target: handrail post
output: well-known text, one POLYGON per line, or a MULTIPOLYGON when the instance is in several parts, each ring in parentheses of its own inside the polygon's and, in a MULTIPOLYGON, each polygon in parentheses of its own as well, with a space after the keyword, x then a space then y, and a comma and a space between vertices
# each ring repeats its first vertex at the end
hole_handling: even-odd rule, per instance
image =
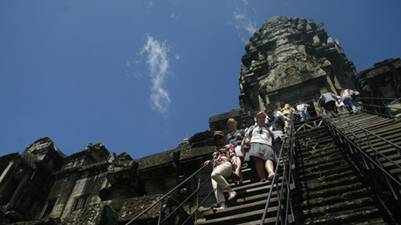
POLYGON ((141 212, 135 216, 124 225, 128 225, 131 224, 147 212, 153 208, 158 204, 162 204, 162 200, 163 201, 167 198, 173 193, 199 173, 207 166, 205 165, 203 165, 197 170, 185 179, 182 181, 172 189, 165 194, 152 204, 141 212))
POLYGON ((160 211, 159 212, 158 223, 156 224, 160 225, 161 223, 163 213, 164 209, 164 202, 163 204, 164 199, 161 203, 160 201, 160 211))

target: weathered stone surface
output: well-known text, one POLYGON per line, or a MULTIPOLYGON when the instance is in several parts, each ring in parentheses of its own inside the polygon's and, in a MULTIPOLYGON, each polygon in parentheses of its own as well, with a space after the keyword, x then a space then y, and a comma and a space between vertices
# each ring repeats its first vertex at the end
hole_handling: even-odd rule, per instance
POLYGON ((400 57, 395 59, 387 59, 381 62, 374 64, 374 66, 358 73, 357 80, 357 88, 361 97, 356 98, 363 106, 363 110, 383 115, 393 116, 399 120, 401 117, 401 100, 400 102, 401 94, 401 61, 400 57))
MULTIPOLYGON (((119 220, 124 221, 126 221, 132 218, 140 213, 145 209, 146 209, 159 199, 162 195, 160 194, 156 194, 158 195, 147 195, 145 196, 128 199, 124 202, 123 206, 119 213, 119 220)), ((140 217, 140 219, 147 219, 159 217, 160 209, 159 207, 153 207, 153 208, 140 217)))
POLYGON ((61 225, 61 221, 56 219, 48 218, 47 219, 43 219, 30 221, 26 221, 13 223, 9 223, 8 225, 61 225))
POLYGON ((174 150, 165 151, 148 156, 138 159, 139 167, 139 169, 144 169, 152 167, 159 166, 164 164, 168 164, 174 162, 179 156, 180 153, 175 150, 177 149, 172 149, 174 150))
POLYGON ((381 62, 377 63, 371 68, 369 68, 358 73, 357 78, 357 87, 360 92, 364 96, 391 98, 401 98, 401 61, 400 57, 395 59, 388 59, 381 62))
POLYGON ((206 130, 208 131, 200 132, 195 134, 187 140, 192 148, 205 146, 214 145, 214 141, 213 138, 212 133, 210 130, 206 130))
POLYGON ((200 156, 205 157, 205 155, 211 155, 211 153, 215 150, 215 146, 204 146, 202 147, 197 147, 190 150, 189 150, 182 152, 181 159, 182 160, 191 159, 200 156))
POLYGON ((118 219, 118 214, 111 209, 106 205, 101 203, 97 204, 93 204, 87 207, 77 210, 65 217, 63 221, 63 225, 96 225, 100 224, 107 225, 113 225, 117 223, 118 219))
POLYGON ((322 24, 317 24, 312 21, 298 18, 278 17, 273 17, 258 31, 250 38, 249 42, 245 47, 246 51, 242 58, 242 62, 240 76, 240 87, 241 93, 240 100, 241 108, 248 110, 258 110, 262 109, 271 102, 284 101, 292 103, 303 98, 312 98, 320 94, 320 90, 323 86, 326 90, 337 91, 344 87, 349 88, 353 87, 353 77, 355 74, 355 69, 352 63, 346 57, 338 41, 330 37, 324 30, 322 24), (293 88, 309 82, 309 87, 312 82, 316 82, 316 88, 299 90, 293 88))
MULTIPOLYGON (((214 130, 226 130, 226 122, 228 118, 236 118, 239 128, 244 128, 254 123, 253 116, 256 112, 273 103, 283 101, 290 103, 315 97, 326 91, 336 92, 342 88, 352 88, 352 78, 355 72, 354 66, 346 57, 338 41, 327 35, 321 24, 317 24, 312 21, 298 18, 274 17, 252 36, 245 48, 240 74, 240 108, 209 117, 209 130, 197 133, 180 143, 176 148, 135 160, 127 153, 116 154, 111 152, 101 143, 89 144, 81 151, 68 156, 64 155, 48 137, 39 139, 26 148, 21 154, 13 153, 0 157, 0 224, 41 225, 64 224, 84 224, 103 225, 123 223, 129 220, 156 201, 165 193, 199 168, 203 161, 209 158, 215 149, 212 135, 214 130)), ((363 90, 368 89, 365 80, 371 81, 385 74, 383 89, 387 88, 388 76, 397 81, 393 88, 395 93, 401 92, 399 79, 401 60, 397 59, 378 64, 373 68, 360 73, 360 85, 363 90)), ((199 173, 194 180, 177 191, 166 205, 170 209, 196 186, 196 180, 200 179, 202 183, 199 195, 205 197, 211 190, 210 176, 211 168, 207 168, 199 173)), ((160 205, 142 215, 140 219, 143 224, 154 224, 159 215, 160 205)), ((175 224, 188 214, 182 209, 173 220, 175 224)), ((203 206, 209 206, 215 201, 211 197, 203 206)), ((308 177, 321 175, 312 171, 308 177)))

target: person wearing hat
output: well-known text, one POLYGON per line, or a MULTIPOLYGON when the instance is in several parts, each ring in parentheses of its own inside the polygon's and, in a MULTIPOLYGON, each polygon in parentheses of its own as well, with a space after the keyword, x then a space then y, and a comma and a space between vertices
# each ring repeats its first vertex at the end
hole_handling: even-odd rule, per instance
POLYGON ((213 169, 211 175, 211 180, 213 188, 217 203, 220 207, 217 209, 222 209, 226 207, 226 200, 224 196, 223 192, 228 192, 228 201, 236 197, 236 192, 232 190, 232 189, 226 179, 226 178, 230 177, 233 171, 233 164, 231 159, 234 155, 235 147, 231 144, 226 144, 224 132, 220 131, 215 131, 213 135, 215 142, 216 146, 216 150, 213 154, 213 159, 204 162, 205 165, 212 163, 213 169))

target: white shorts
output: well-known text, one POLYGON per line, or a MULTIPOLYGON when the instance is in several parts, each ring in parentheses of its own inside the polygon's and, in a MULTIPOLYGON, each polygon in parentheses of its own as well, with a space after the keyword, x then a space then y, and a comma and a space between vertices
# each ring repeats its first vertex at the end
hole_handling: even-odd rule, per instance
POLYGON ((243 157, 243 154, 241 150, 241 146, 239 145, 235 147, 235 155, 239 157, 243 157))

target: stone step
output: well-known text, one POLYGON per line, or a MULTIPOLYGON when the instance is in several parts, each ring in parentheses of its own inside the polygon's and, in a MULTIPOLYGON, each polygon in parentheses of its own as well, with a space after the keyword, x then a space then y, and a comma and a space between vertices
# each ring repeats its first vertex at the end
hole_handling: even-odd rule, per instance
POLYGON ((368 197, 361 197, 363 198, 354 199, 343 202, 338 202, 333 204, 322 206, 311 208, 307 208, 303 210, 303 213, 306 218, 314 218, 332 214, 334 213, 338 213, 352 209, 357 210, 364 207, 374 205, 374 201, 372 198, 368 197))
POLYGON ((330 164, 337 163, 343 161, 344 161, 344 157, 342 153, 340 152, 336 153, 338 154, 332 154, 331 157, 325 156, 327 157, 322 157, 318 159, 312 160, 308 160, 302 164, 303 168, 316 167, 325 167, 326 164, 330 164))
POLYGON ((382 136, 380 138, 373 135, 368 133, 357 136, 351 134, 347 134, 348 138, 353 141, 358 142, 358 141, 362 141, 361 145, 362 144, 366 144, 366 145, 370 144, 381 143, 385 143, 385 141, 381 139, 382 138, 391 142, 393 141, 391 140, 399 140, 400 136, 401 130, 396 130, 398 131, 390 132, 382 136), (367 135, 367 138, 364 137, 367 135))
POLYGON ((364 189, 364 185, 362 183, 358 182, 356 183, 350 184, 340 185, 333 187, 329 187, 325 189, 322 189, 310 191, 302 191, 302 198, 305 199, 315 198, 320 197, 324 197, 336 195, 346 192, 352 191, 360 189, 364 189))
POLYGON ((358 221, 342 224, 345 225, 382 225, 389 224, 382 218, 372 218, 374 219, 370 219, 367 221, 358 221))
POLYGON ((327 170, 323 171, 319 170, 316 170, 312 172, 308 171, 298 171, 299 179, 303 180, 310 179, 315 179, 319 177, 326 177, 330 176, 334 174, 340 173, 340 174, 348 171, 352 171, 353 174, 353 172, 351 166, 348 164, 344 165, 342 165, 337 167, 331 168, 327 170))
MULTIPOLYGON (((237 191, 237 199, 250 197, 251 196, 260 194, 265 193, 267 193, 270 189, 271 185, 268 183, 267 182, 265 186, 259 186, 250 188, 237 191)), ((281 184, 280 182, 279 184, 281 184)))
MULTIPOLYGON (((258 220, 256 220, 243 223, 237 224, 234 225, 260 225, 261 223, 261 218, 258 220)), ((265 219, 265 220, 263 224, 277 224, 275 223, 276 221, 276 217, 272 217, 265 219)))
POLYGON ((320 207, 333 204, 340 202, 343 202, 358 198, 364 197, 370 194, 366 189, 355 189, 357 190, 353 190, 346 192, 340 193, 334 194, 336 195, 327 196, 323 197, 319 196, 305 200, 301 203, 302 206, 308 208, 320 207))
MULTIPOLYGON (((381 142, 374 145, 372 145, 373 149, 369 146, 361 146, 361 149, 370 154, 375 154, 388 156, 391 155, 400 155, 400 150, 392 145, 385 143, 381 142), (379 152, 377 153, 376 153, 374 152, 379 152), (380 154, 378 154, 378 153, 382 153, 380 154)), ((400 141, 394 143, 400 145, 401 143, 401 138, 400 141)))
POLYGON ((401 168, 399 168, 401 164, 401 159, 397 159, 399 160, 394 160, 391 162, 388 161, 382 162, 383 167, 387 170, 395 169, 397 168, 401 169, 401 168))
MULTIPOLYGON (((247 197, 237 198, 233 201, 229 202, 228 205, 229 207, 238 205, 251 203, 257 201, 264 200, 265 202, 268 196, 269 192, 264 192, 264 193, 252 195, 247 197)), ((272 196, 270 197, 276 197, 277 195, 277 191, 272 191, 272 196)))
POLYGON ((355 176, 350 176, 348 177, 344 177, 329 181, 321 180, 318 179, 310 180, 303 182, 300 183, 300 187, 304 190, 313 191, 317 190, 326 189, 330 187, 335 187, 341 185, 354 184, 352 183, 358 182, 358 178, 355 176))
MULTIPOLYGON (((367 206, 362 208, 356 209, 351 209, 346 211, 342 211, 325 215, 325 216, 309 218, 305 220, 304 224, 307 225, 336 225, 345 223, 358 222, 366 222, 371 220, 371 219, 376 221, 377 219, 381 217, 380 210, 377 208, 373 206, 367 206)), ((386 224, 388 223, 383 223, 386 224)))
MULTIPOLYGON (((254 182, 245 184, 243 183, 242 185, 238 185, 234 187, 233 186, 233 190, 237 191, 241 191, 245 189, 259 187, 265 186, 268 187, 270 186, 269 182, 263 182, 257 181, 259 182, 254 182)), ((279 181, 283 180, 282 179, 282 177, 279 177, 279 181)))
MULTIPOLYGON (((208 220, 199 220, 195 223, 198 224, 204 224, 227 225, 231 225, 235 224, 244 223, 251 221, 255 221, 256 220, 261 219, 262 215, 263 215, 264 209, 259 209, 261 210, 256 210, 248 212, 236 214, 217 218, 208 220)), ((270 207, 268 213, 266 214, 270 217, 274 217, 277 212, 278 207, 270 207)))
MULTIPOLYGON (((215 211, 211 210, 207 211, 201 215, 208 220, 213 219, 220 217, 223 217, 246 212, 264 209, 266 202, 267 199, 262 199, 264 200, 261 200, 245 204, 238 205, 215 211)), ((270 199, 270 204, 268 205, 275 206, 278 204, 278 199, 279 198, 275 197, 270 199)))
POLYGON ((345 162, 345 159, 340 159, 338 160, 324 163, 318 164, 313 165, 315 166, 309 166, 305 168, 300 169, 300 172, 298 173, 302 174, 311 172, 316 171, 320 171, 324 172, 326 170, 335 169, 337 165, 339 165, 344 164, 344 165, 348 164, 346 160, 345 162))
POLYGON ((359 126, 354 129, 349 130, 345 130, 346 133, 352 133, 356 135, 364 133, 366 131, 360 128, 363 128, 378 135, 386 134, 387 131, 391 131, 390 132, 395 130, 396 131, 401 129, 401 124, 387 123, 386 124, 380 123, 382 124, 378 124, 375 126, 371 126, 365 127, 359 126))
POLYGON ((310 160, 331 154, 337 154, 339 150, 338 147, 333 144, 329 145, 326 145, 322 146, 316 150, 312 150, 310 147, 309 150, 310 151, 296 152, 296 156, 297 158, 301 157, 305 160, 310 160))
POLYGON ((380 120, 372 119, 370 120, 366 120, 366 122, 356 121, 349 121, 352 123, 342 122, 335 122, 336 126, 339 128, 345 128, 350 127, 352 130, 352 128, 374 129, 382 127, 384 126, 382 125, 389 125, 387 126, 394 125, 394 123, 393 121, 385 120, 380 120))
MULTIPOLYGON (((385 224, 382 213, 372 195, 361 181, 357 171, 353 168, 351 163, 345 155, 347 152, 335 147, 337 143, 333 139, 329 133, 322 131, 318 138, 309 138, 306 134, 300 142, 300 147, 296 157, 297 164, 298 186, 301 200, 300 204, 303 214, 304 224, 359 224, 363 222, 371 221, 378 224, 385 224), (331 139, 332 144, 329 148, 321 144, 320 141, 328 141, 331 139), (309 141, 309 145, 305 144, 309 141), (311 148, 315 145, 315 149, 311 148)), ((358 123, 362 127, 373 130, 391 140, 401 141, 401 126, 392 124, 386 119, 377 119, 377 116, 362 115, 358 115, 352 118, 352 122, 358 123), (387 124, 387 128, 382 124, 387 124)), ((361 146, 367 146, 367 143, 380 148, 380 152, 386 152, 397 163, 401 163, 401 159, 387 148, 383 148, 383 141, 378 138, 370 138, 370 142, 365 142, 355 139, 356 142, 361 142, 361 146)), ((359 128, 355 127, 347 130, 353 132, 360 137, 364 137, 359 128)), ((344 122, 337 118, 335 124, 340 127, 344 122)), ((395 170, 395 167, 388 162, 382 163, 395 170)), ((352 134, 348 134, 348 138, 352 137, 352 134)), ((369 151, 368 147, 363 150, 369 151)), ((346 115, 341 115, 345 117, 351 117, 346 115)))

